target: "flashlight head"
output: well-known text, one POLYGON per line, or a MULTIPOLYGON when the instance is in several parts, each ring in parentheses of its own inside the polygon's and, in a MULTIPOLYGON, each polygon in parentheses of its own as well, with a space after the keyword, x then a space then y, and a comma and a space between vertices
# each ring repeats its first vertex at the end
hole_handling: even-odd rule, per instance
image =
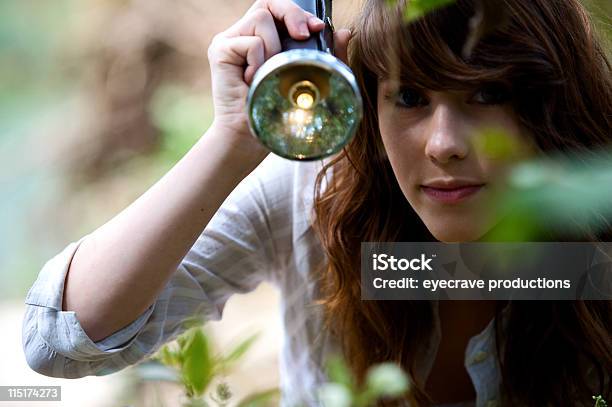
POLYGON ((276 154, 289 159, 298 160, 314 160, 329 156, 337 152, 351 140, 361 119, 362 111, 362 102, 360 93, 352 73, 346 65, 329 53, 310 49, 293 49, 273 56, 257 71, 250 88, 247 101, 247 107, 251 132, 269 149, 276 154))

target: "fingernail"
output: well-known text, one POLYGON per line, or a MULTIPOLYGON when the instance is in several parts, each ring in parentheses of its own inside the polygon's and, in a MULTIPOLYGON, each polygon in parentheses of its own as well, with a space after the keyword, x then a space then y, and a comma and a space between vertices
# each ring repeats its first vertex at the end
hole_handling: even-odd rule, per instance
POLYGON ((299 31, 300 35, 306 36, 310 36, 310 33, 308 27, 306 23, 301 23, 299 27, 299 31))

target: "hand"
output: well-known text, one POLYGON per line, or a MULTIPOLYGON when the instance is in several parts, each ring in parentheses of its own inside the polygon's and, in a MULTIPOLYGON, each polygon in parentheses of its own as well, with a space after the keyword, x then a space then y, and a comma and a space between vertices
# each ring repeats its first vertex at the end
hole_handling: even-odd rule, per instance
MULTIPOLYGON (((257 0, 242 18, 229 28, 215 36, 208 50, 208 55, 211 71, 215 121, 215 126, 222 129, 239 143, 257 144, 256 149, 264 149, 250 133, 246 111, 246 100, 250 84, 258 68, 268 59, 281 51, 281 44, 274 20, 284 23, 291 37, 297 40, 305 40, 314 32, 319 32, 325 27, 324 23, 316 17, 302 9, 291 0, 257 0)), ((347 46, 350 35, 349 30, 338 30, 335 35, 336 56, 346 62, 347 46)))

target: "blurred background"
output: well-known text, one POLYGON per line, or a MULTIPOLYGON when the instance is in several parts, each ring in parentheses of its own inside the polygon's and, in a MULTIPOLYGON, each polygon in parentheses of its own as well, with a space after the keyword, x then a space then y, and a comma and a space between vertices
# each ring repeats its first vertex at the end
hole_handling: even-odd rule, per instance
MULTIPOLYGON (((249 8, 251 0, 1 0, 0 5, 0 230, 0 355, 0 385, 63 385, 63 402, 44 405, 79 406, 107 406, 126 405, 124 394, 133 390, 133 376, 129 369, 115 375, 74 380, 51 379, 29 371, 21 349, 21 322, 25 294, 44 263, 69 243, 92 231, 126 207, 166 172, 203 134, 212 121, 209 70, 205 52, 213 36, 228 27, 249 8)), ((262 285, 253 293, 232 298, 225 309, 224 321, 209 326, 215 346, 221 348, 255 332, 263 333, 228 380, 235 394, 244 394, 278 384, 277 357, 281 339, 277 292, 270 286, 262 285)), ((610 44, 612 4, 609 0, 584 0, 605 39, 610 44)), ((359 7, 361 0, 335 0, 334 15, 336 28, 346 26, 359 7)), ((176 386, 161 392, 167 396, 164 405, 178 405, 180 388, 176 386)))

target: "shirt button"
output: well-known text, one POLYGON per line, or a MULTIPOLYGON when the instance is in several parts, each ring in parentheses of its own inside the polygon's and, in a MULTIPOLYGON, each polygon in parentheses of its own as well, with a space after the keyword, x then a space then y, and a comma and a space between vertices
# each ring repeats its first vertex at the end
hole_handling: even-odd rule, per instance
POLYGON ((475 364, 483 362, 488 356, 488 353, 483 351, 480 351, 475 353, 471 360, 471 364, 475 364))
POLYGON ((487 402, 486 407, 498 407, 499 405, 498 401, 496 400, 491 400, 487 402))

